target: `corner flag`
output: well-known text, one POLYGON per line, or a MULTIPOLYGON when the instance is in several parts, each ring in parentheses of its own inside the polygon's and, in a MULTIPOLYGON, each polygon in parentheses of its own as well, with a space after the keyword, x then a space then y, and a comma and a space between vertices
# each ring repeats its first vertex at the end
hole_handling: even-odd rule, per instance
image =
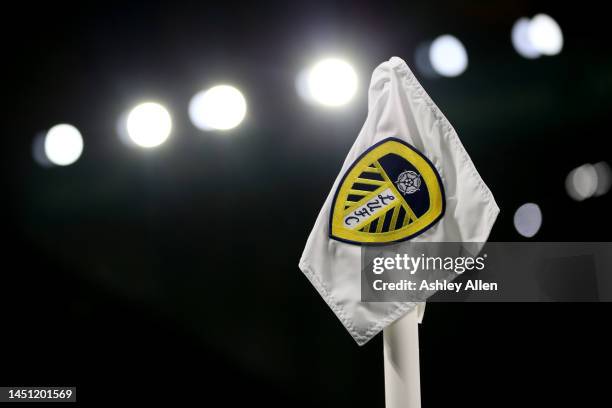
POLYGON ((403 60, 394 57, 375 68, 369 89, 368 116, 321 210, 306 244, 299 266, 359 345, 363 345, 385 327, 421 304, 412 302, 362 302, 360 288, 361 246, 391 243, 409 240, 416 242, 485 242, 499 212, 492 194, 481 178, 453 128, 419 83, 403 60))

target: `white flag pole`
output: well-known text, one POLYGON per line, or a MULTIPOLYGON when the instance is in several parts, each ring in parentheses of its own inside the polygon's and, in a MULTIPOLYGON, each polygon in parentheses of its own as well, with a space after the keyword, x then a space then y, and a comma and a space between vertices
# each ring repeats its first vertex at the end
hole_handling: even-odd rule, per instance
POLYGON ((418 330, 418 311, 416 307, 414 310, 408 313, 384 329, 384 366, 385 388, 385 400, 386 408, 421 408, 420 385, 419 351, 418 330))

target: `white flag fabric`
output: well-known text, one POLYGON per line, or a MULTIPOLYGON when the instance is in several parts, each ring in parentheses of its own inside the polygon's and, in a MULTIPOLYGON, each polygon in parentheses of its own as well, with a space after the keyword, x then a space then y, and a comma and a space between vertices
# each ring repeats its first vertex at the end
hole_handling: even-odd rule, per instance
POLYGON ((361 272, 361 245, 410 240, 414 242, 485 242, 500 211, 489 188, 485 185, 452 126, 427 94, 403 60, 394 57, 379 65, 373 72, 368 97, 368 116, 318 216, 299 263, 300 268, 359 345, 363 345, 385 327, 416 307, 425 305, 411 302, 361 302, 360 280, 361 272))

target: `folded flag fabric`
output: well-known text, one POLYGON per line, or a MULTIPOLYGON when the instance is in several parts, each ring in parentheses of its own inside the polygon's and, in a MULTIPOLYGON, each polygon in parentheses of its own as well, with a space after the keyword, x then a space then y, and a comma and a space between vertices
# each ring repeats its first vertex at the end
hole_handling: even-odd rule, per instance
POLYGON ((361 302, 361 245, 381 245, 404 241, 421 242, 486 242, 499 210, 492 194, 481 178, 453 128, 419 83, 403 60, 394 57, 376 67, 373 73, 368 95, 368 116, 318 216, 299 263, 301 269, 359 345, 363 345, 385 327, 416 307, 422 312, 423 304, 411 302, 361 302))

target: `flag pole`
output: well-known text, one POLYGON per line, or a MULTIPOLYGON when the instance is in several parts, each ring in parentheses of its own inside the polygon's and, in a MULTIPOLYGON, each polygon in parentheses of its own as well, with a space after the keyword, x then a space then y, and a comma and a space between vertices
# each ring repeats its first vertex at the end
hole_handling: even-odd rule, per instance
POLYGON ((384 343, 384 367, 385 389, 385 402, 386 408, 421 408, 418 328, 418 312, 416 308, 384 329, 383 335, 384 343))

